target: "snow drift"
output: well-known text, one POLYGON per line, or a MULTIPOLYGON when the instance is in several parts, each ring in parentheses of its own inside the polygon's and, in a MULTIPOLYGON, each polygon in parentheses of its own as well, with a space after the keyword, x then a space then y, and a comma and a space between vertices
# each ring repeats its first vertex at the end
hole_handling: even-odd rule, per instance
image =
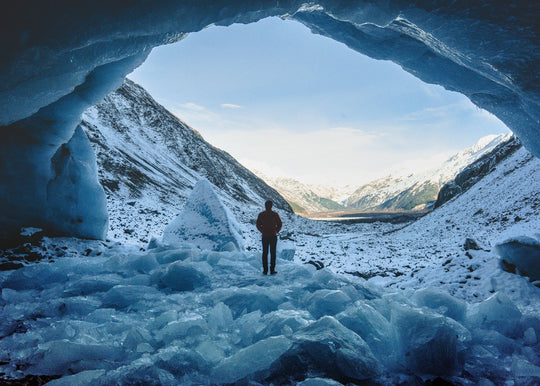
POLYGON ((466 95, 477 105, 493 113, 512 129, 527 148, 536 155, 540 155, 539 117, 540 89, 537 69, 540 58, 539 4, 524 0, 512 3, 492 2, 418 1, 413 3, 396 0, 377 2, 358 0, 338 2, 323 0, 306 4, 294 0, 266 3, 244 1, 203 3, 170 1, 122 3, 99 0, 91 3, 61 2, 52 7, 48 2, 36 1, 12 4, 2 13, 0 26, 3 38, 0 71, 0 122, 4 134, 0 143, 0 175, 1 189, 0 226, 5 233, 14 232, 24 225, 50 226, 47 215, 46 187, 51 178, 50 166, 53 155, 71 137, 83 111, 120 85, 122 79, 145 59, 152 47, 181 39, 187 33, 198 31, 212 24, 223 25, 252 22, 268 16, 278 16, 301 21, 315 32, 345 43, 353 49, 377 59, 391 60, 424 81, 437 84, 466 95))

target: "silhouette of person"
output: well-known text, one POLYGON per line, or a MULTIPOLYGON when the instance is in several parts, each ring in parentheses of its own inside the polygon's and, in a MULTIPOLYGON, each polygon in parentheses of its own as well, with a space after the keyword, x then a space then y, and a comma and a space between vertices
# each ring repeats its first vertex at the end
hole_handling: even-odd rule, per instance
POLYGON ((271 259, 270 262, 270 274, 276 274, 275 268, 276 260, 277 235, 282 227, 282 222, 280 217, 277 212, 272 211, 273 202, 269 200, 265 202, 266 211, 259 213, 256 224, 257 229, 261 232, 262 238, 262 256, 263 274, 268 274, 268 249, 270 248, 271 259))

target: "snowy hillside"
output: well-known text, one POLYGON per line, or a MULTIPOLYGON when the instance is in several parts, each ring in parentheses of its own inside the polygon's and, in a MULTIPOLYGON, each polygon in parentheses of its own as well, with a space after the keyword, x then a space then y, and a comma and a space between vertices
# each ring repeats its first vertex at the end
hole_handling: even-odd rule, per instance
POLYGON ((537 237, 540 226, 540 160, 531 155, 526 149, 521 148, 504 160, 490 173, 461 195, 454 198, 415 222, 407 225, 393 226, 389 224, 360 224, 346 225, 300 220, 296 223, 297 231, 293 237, 299 242, 295 256, 302 261, 321 260, 335 271, 354 274, 390 288, 410 289, 427 287, 442 288, 452 294, 469 301, 486 298, 494 291, 503 291, 522 307, 534 307, 531 299, 540 299, 540 291, 525 278, 502 271, 499 258, 493 251, 494 246, 508 238, 516 236, 537 237), (467 238, 474 239, 481 249, 473 250, 465 246, 467 238))
POLYGON ((228 205, 241 211, 250 206, 262 207, 265 200, 272 199, 277 207, 289 211, 289 207, 279 194, 241 165, 227 153, 210 145, 195 131, 155 102, 145 90, 127 78, 122 87, 105 98, 103 102, 87 110, 83 116, 82 126, 86 132, 96 153, 100 180, 106 191, 110 218, 110 237, 116 239, 148 241, 152 233, 159 234, 167 224, 179 211, 196 182, 203 177, 219 188, 218 193, 228 205))
POLYGON ((509 140, 511 135, 500 134, 483 137, 477 143, 453 156, 438 167, 424 172, 405 175, 389 175, 371 182, 360 187, 349 197, 345 200, 344 205, 348 207, 364 210, 396 209, 400 210, 410 210, 436 200, 440 188, 446 183, 451 180, 468 165, 491 151, 498 145, 509 140))

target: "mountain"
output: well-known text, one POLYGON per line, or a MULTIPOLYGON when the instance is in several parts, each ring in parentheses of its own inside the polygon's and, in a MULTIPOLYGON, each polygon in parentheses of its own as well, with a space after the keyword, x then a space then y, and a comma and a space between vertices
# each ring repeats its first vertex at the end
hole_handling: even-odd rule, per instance
POLYGON ((81 124, 91 142, 96 155, 99 168, 99 178, 106 192, 110 217, 110 237, 146 240, 153 233, 160 233, 163 228, 179 211, 197 181, 206 177, 217 189, 218 195, 230 206, 240 212, 247 207, 262 206, 265 200, 271 199, 277 208, 289 212, 293 211, 289 205, 277 192, 235 160, 232 156, 206 142, 199 133, 173 115, 160 105, 140 86, 127 79, 120 88, 106 97, 101 103, 86 110, 81 124), (149 213, 153 216, 143 216, 149 213))
POLYGON ((482 156, 459 172, 453 180, 446 183, 439 191, 435 205, 435 209, 454 197, 461 194, 467 190, 478 181, 485 176, 493 171, 498 163, 512 154, 522 146, 520 141, 513 135, 509 140, 502 143, 497 146, 490 152, 482 156))
POLYGON ((302 183, 295 179, 284 177, 270 177, 259 171, 253 171, 282 195, 292 207, 295 213, 300 214, 306 214, 310 213, 340 210, 345 209, 342 205, 327 196, 339 197, 338 189, 334 189, 320 185, 315 186, 302 183))
POLYGON ((437 168, 423 172, 404 175, 389 175, 370 182, 357 189, 344 203, 346 207, 364 210, 404 210, 421 209, 436 200, 440 188, 446 183, 454 179, 457 174, 476 160, 489 153, 499 145, 511 140, 511 135, 502 134, 483 137, 474 145, 454 155, 437 168))

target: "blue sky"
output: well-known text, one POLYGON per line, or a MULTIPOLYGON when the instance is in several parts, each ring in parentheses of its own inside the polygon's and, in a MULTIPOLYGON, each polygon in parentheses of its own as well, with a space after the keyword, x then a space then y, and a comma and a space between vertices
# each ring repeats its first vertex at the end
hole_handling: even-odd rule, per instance
POLYGON ((145 87, 156 100, 203 135, 210 143, 227 151, 245 165, 271 175, 297 178, 303 182, 359 185, 398 169, 426 170, 472 144, 485 135, 509 132, 505 125, 492 115, 474 106, 466 97, 420 81, 391 62, 373 60, 350 49, 340 43, 312 33, 300 23, 273 18, 268 18, 253 24, 224 27, 210 27, 173 44, 155 48, 145 63, 128 77, 145 87))

